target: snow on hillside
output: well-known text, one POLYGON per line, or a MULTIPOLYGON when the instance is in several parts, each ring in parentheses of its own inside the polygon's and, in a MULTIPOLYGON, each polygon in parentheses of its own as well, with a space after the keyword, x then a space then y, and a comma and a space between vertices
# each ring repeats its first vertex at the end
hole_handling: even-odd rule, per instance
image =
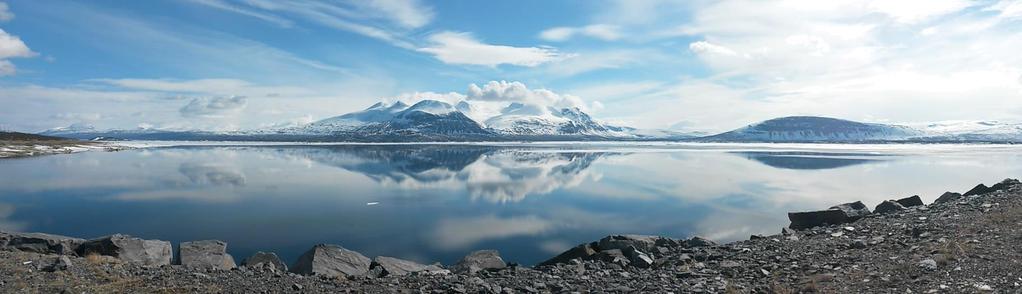
POLYGON ((925 137, 940 138, 955 140, 977 140, 1000 141, 1022 141, 1022 123, 1015 123, 995 121, 946 121, 942 122, 928 123, 907 124, 923 133, 925 137))
POLYGON ((718 141, 753 141, 776 142, 805 142, 828 141, 844 142, 898 140, 903 140, 922 135, 920 131, 904 126, 863 123, 846 120, 822 117, 802 116, 794 116, 772 119, 728 132, 708 137, 707 140, 718 141))

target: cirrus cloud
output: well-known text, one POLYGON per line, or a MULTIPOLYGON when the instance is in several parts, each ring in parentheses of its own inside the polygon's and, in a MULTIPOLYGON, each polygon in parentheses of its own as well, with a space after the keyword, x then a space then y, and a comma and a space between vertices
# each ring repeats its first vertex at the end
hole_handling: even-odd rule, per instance
POLYGON ((431 43, 430 47, 419 48, 418 51, 431 54, 440 61, 449 64, 478 65, 493 67, 504 64, 528 67, 533 67, 569 56, 561 53, 552 48, 544 47, 521 47, 487 44, 478 40, 472 35, 468 33, 446 31, 431 35, 428 39, 431 43))
POLYGON ((545 30, 538 35, 542 39, 550 41, 565 41, 577 36, 585 36, 607 41, 617 40, 617 39, 621 38, 620 27, 615 25, 601 24, 595 24, 579 27, 556 27, 545 30))
POLYGON ((15 18, 14 14, 10 11, 10 10, 8 5, 4 2, 0 2, 0 22, 9 21, 15 18))

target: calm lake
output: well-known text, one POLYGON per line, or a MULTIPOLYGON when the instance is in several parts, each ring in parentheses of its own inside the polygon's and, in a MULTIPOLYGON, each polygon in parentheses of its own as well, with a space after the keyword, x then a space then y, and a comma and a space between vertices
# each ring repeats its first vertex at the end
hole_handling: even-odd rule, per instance
POLYGON ((1008 177, 1022 177, 1022 146, 883 145, 597 144, 574 145, 534 144, 498 146, 466 145, 305 145, 283 146, 178 146, 0 160, 0 229, 53 233, 88 238, 117 232, 174 242, 207 239, 227 240, 229 250, 239 262, 255 251, 276 251, 288 264, 316 243, 335 243, 370 256, 385 255, 425 262, 453 263, 472 249, 498 249, 507 261, 533 265, 577 244, 620 233, 664 235, 679 238, 698 235, 721 241, 745 239, 751 234, 774 234, 788 224, 787 211, 822 209, 840 203, 861 200, 872 208, 882 200, 919 194, 927 204, 945 191, 963 192, 978 183, 994 183, 1008 177))

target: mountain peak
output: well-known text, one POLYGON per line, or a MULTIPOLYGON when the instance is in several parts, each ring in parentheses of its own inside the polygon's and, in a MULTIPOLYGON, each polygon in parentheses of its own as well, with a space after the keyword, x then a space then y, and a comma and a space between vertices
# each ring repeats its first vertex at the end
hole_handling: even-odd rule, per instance
POLYGON ((414 111, 419 111, 436 115, 440 115, 447 114, 452 112, 457 111, 451 104, 445 102, 434 100, 422 100, 407 108, 405 111, 409 112, 414 111))

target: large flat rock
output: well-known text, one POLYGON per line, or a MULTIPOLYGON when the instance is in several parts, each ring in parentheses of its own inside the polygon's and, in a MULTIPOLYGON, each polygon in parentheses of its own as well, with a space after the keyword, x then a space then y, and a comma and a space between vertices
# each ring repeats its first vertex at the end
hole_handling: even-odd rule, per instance
POLYGON ((435 265, 426 265, 406 260, 391 257, 379 256, 374 259, 372 265, 372 272, 378 272, 378 277, 391 276, 402 276, 414 273, 444 273, 449 271, 435 265))
POLYGON ((75 250, 81 256, 85 256, 89 254, 97 254, 115 257, 125 262, 136 263, 146 265, 167 265, 171 264, 172 258, 172 248, 170 242, 159 240, 146 240, 125 235, 119 234, 115 234, 86 241, 75 250))
POLYGON ((83 239, 64 236, 41 233, 27 233, 5 232, 0 232, 0 247, 3 247, 15 250, 45 254, 74 254, 77 247, 86 241, 83 239))
POLYGON ((327 244, 319 244, 301 255, 297 261, 291 269, 292 272, 307 275, 340 276, 364 276, 368 273, 371 263, 371 259, 357 252, 342 247, 337 245, 327 244))
POLYGON ((227 242, 216 240, 204 240, 200 241, 182 242, 179 246, 178 254, 179 264, 194 267, 207 267, 223 269, 231 269, 237 267, 234 258, 226 252, 227 242))

